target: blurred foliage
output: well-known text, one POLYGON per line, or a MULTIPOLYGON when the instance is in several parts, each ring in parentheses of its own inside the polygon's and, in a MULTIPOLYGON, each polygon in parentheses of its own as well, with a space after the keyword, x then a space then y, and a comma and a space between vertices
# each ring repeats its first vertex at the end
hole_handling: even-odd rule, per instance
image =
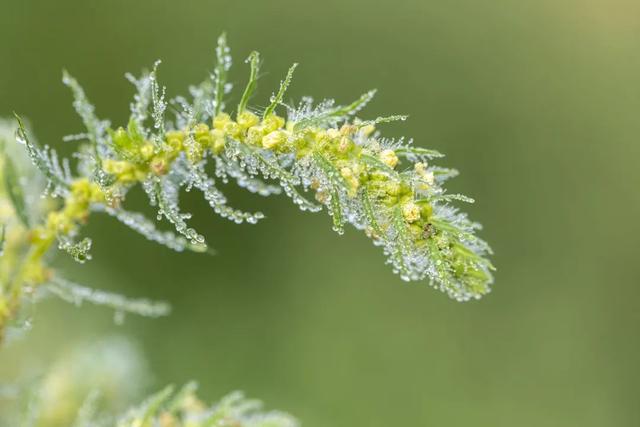
POLYGON ((139 398, 149 383, 151 373, 139 348, 127 339, 113 335, 88 343, 81 343, 61 353, 46 366, 38 366, 31 364, 29 374, 16 379, 10 386, 5 384, 0 395, 0 426, 30 426, 39 427, 70 426, 77 417, 79 410, 87 400, 95 400, 95 412, 122 412, 135 400, 139 398))
POLYGON ((92 343, 84 343, 63 354, 49 367, 34 378, 28 379, 0 390, 0 406, 3 416, 0 420, 0 426, 41 427, 213 427, 219 426, 248 427, 295 427, 299 424, 291 415, 277 411, 264 411, 260 401, 245 398, 241 392, 231 393, 212 405, 204 403, 196 394, 198 384, 191 382, 177 390, 172 386, 168 386, 146 398, 142 403, 131 407, 132 401, 139 398, 141 391, 148 382, 150 374, 140 350, 127 339, 119 336, 112 336, 92 343))
MULTIPOLYGON (((372 116, 401 111, 415 118, 402 124, 402 133, 416 138, 418 144, 448 153, 445 162, 465 172, 451 184, 479 201, 470 208, 471 216, 484 224, 499 266, 494 293, 479 303, 460 305, 439 297, 422 285, 397 286, 399 280, 379 262, 379 252, 357 233, 335 236, 324 218, 301 213, 281 200, 265 201, 267 220, 256 226, 238 226, 206 215, 207 206, 196 198, 186 198, 200 231, 211 237, 219 256, 177 255, 133 236, 105 217, 92 225, 95 260, 83 267, 67 263, 69 276, 101 288, 172 301, 175 311, 169 318, 151 321, 130 318, 119 331, 136 338, 145 349, 159 384, 198 378, 204 395, 214 396, 239 387, 295 414, 308 426, 465 425, 637 425, 640 420, 637 398, 640 316, 636 306, 640 268, 636 262, 640 212, 638 156, 640 152, 640 4, 630 0, 455 1, 445 2, 402 0, 391 2, 342 1, 112 1, 108 2, 1 0, 0 114, 20 111, 38 125, 39 139, 69 153, 60 138, 78 125, 65 87, 59 82, 63 66, 84 82, 101 115, 123 123, 131 90, 127 81, 112 78, 163 59, 162 80, 170 88, 185 87, 213 65, 215 37, 225 29, 238 57, 256 48, 268 59, 256 99, 265 102, 292 60, 301 64, 288 94, 294 99, 306 93, 346 101, 375 86, 380 96, 368 108, 372 116)), ((83 338, 112 332, 116 327, 106 313, 88 308, 70 311, 52 303, 38 308, 32 333, 0 354, 0 380, 13 381, 34 358, 44 364, 83 338)), ((231 188, 230 198, 247 207, 255 200, 231 188)), ((238 83, 245 81, 237 62, 230 76, 238 83)))

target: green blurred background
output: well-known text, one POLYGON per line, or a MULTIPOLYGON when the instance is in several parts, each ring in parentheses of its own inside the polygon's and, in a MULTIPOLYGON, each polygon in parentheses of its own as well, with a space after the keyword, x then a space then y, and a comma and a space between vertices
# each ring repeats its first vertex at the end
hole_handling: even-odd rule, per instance
MULTIPOLYGON (((269 217, 258 225, 235 225, 215 217, 195 194, 185 198, 185 206, 195 214, 193 222, 220 253, 215 257, 173 253, 150 243, 107 218, 96 217, 88 232, 94 236, 94 261, 83 267, 61 259, 58 265, 79 282, 136 296, 166 299, 174 304, 173 316, 158 320, 128 318, 123 326, 114 325, 109 310, 90 308, 70 309, 62 303, 45 303, 36 310, 33 332, 0 354, 3 377, 13 377, 37 360, 43 365, 76 344, 115 332, 131 336, 144 349, 157 384, 199 379, 203 396, 213 399, 237 387, 299 417, 305 426, 640 426, 639 384, 640 208, 640 2, 629 0, 401 0, 374 2, 365 0, 175 1, 0 0, 0 115, 15 110, 30 118, 39 140, 65 149, 60 137, 81 130, 67 90, 60 82, 63 67, 82 81, 99 114, 121 124, 126 118, 132 89, 122 76, 163 59, 160 76, 172 97, 203 78, 211 68, 216 36, 226 29, 234 54, 233 80, 241 86, 248 72, 241 60, 254 48, 266 59, 256 101, 263 104, 293 61, 301 62, 289 96, 333 97, 345 102, 374 86, 380 94, 365 112, 369 115, 409 113, 410 121, 385 128, 389 134, 414 136, 417 144, 446 152, 443 165, 456 167, 463 173, 450 186, 477 199, 469 214, 486 226, 482 234, 493 245, 498 269, 494 292, 479 302, 459 304, 422 284, 404 284, 391 272, 378 248, 352 229, 341 237, 332 232, 328 216, 300 213, 286 198, 261 199, 229 187, 230 198, 247 208, 259 206, 269 217)), ((130 200, 135 207, 143 202, 139 192, 130 200)))

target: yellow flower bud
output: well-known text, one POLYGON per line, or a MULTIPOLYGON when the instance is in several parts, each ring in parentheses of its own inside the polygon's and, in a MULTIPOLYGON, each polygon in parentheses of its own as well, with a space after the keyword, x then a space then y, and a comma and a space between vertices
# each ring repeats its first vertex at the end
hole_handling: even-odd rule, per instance
POLYGON ((414 222, 420 218, 420 209, 418 205, 413 202, 408 202, 402 206, 402 213, 404 217, 407 222, 414 222))
POLYGON ((196 140, 199 138, 204 137, 208 137, 209 135, 209 128, 206 124, 202 123, 200 123, 193 127, 194 135, 194 136, 196 140))
POLYGON ((118 176, 123 173, 130 168, 130 164, 125 161, 120 161, 109 159, 103 159, 103 168, 107 173, 118 176))
POLYGON ((368 125, 366 125, 361 128, 360 127, 360 131, 364 136, 368 136, 371 135, 375 130, 375 126, 370 124, 368 125))
POLYGON ((231 122, 231 119, 229 115, 225 113, 219 113, 213 120, 213 127, 216 129, 223 130, 227 124, 227 123, 231 122))
POLYGON ((345 124, 341 127, 340 132, 341 134, 347 136, 353 134, 357 129, 358 128, 354 125, 349 124, 345 124))
POLYGON ((427 170, 427 164, 422 162, 419 162, 415 164, 414 169, 417 175, 424 180, 427 184, 432 185, 434 184, 435 180, 435 178, 433 172, 427 170))
POLYGON ((239 137, 242 133, 242 128, 235 122, 231 121, 227 123, 226 123, 223 130, 225 133, 234 138, 239 138, 239 137))
POLYGON ((263 126, 254 126, 250 128, 249 128, 247 132, 247 137, 246 142, 249 144, 256 145, 260 145, 263 137, 265 133, 263 126))
POLYGON ((382 162, 391 168, 395 168, 398 162, 398 158, 394 151, 390 149, 385 149, 380 153, 379 157, 382 162))
POLYGON ((245 110, 237 116, 237 122, 242 128, 247 129, 258 124, 260 120, 258 116, 249 111, 245 110))
POLYGON ((430 185, 432 185, 435 183, 435 179, 434 175, 432 171, 428 171, 425 176, 424 178, 426 182, 430 185))
POLYGON ((425 162, 417 162, 416 164, 415 162, 414 168, 415 172, 420 176, 422 176, 426 173, 427 163, 425 162))
POLYGON ((204 146, 208 146, 211 142, 211 136, 209 131, 209 127, 204 123, 200 123, 193 128, 194 138, 200 145, 204 146))
POLYGON ((272 114, 265 118, 262 124, 265 129, 266 132, 271 132, 279 129, 283 127, 285 123, 285 120, 281 117, 278 116, 274 114, 272 114))
POLYGON ((387 182, 385 185, 385 189, 387 194, 391 196, 397 196, 400 194, 401 190, 401 186, 399 183, 395 182, 387 182))
POLYGON ((287 135, 282 131, 273 131, 262 138, 262 146, 267 149, 274 149, 283 144, 287 141, 287 135))
POLYGON ((426 219, 427 219, 432 215, 433 211, 433 207, 428 203, 422 203, 420 206, 421 212, 421 216, 426 219))
POLYGON ((353 172, 351 168, 347 167, 343 167, 340 171, 341 175, 346 179, 353 177, 353 172))
POLYGON ((340 132, 336 129, 335 128, 331 128, 326 131, 326 135, 331 139, 336 139, 340 137, 341 136, 340 132))
POLYGON ((223 150, 225 145, 225 141, 224 132, 217 129, 215 129, 210 132, 212 143, 212 149, 215 154, 220 154, 223 150))
POLYGON ((149 143, 145 143, 140 149, 140 153, 145 160, 148 161, 154 154, 154 148, 153 144, 149 143))

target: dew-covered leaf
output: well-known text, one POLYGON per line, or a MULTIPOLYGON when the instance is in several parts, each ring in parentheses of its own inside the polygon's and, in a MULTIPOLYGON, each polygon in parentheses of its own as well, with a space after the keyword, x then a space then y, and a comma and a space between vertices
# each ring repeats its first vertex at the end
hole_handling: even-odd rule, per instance
POLYGON ((109 122, 98 119, 95 113, 95 108, 89 100, 80 84, 65 69, 63 72, 63 83, 71 89, 74 99, 73 104, 74 108, 81 119, 87 131, 86 135, 92 146, 94 154, 98 161, 101 157, 100 150, 104 147, 106 139, 106 132, 109 126, 109 122))
POLYGON ((215 116, 224 110, 224 96, 226 93, 227 75, 232 63, 229 46, 228 47, 225 33, 222 33, 218 38, 216 50, 216 57, 217 61, 212 78, 214 87, 213 98, 213 116, 215 116))
POLYGON ((26 129, 22 120, 17 114, 14 114, 18 124, 18 128, 16 132, 16 137, 17 141, 25 146, 30 158, 33 163, 57 189, 65 189, 68 187, 67 178, 64 173, 62 166, 58 163, 57 155, 54 150, 47 149, 49 147, 40 148, 34 142, 29 139, 26 129))
POLYGON ((395 153, 400 156, 411 158, 440 158, 445 156, 437 151, 420 147, 410 146, 403 146, 395 149, 395 153))
POLYGON ((406 115, 392 115, 390 116, 380 117, 370 120, 366 120, 358 124, 357 127, 361 128, 367 126, 374 126, 378 124, 388 123, 398 121, 403 121, 407 120, 408 116, 406 115))
POLYGON ((307 118, 301 120, 294 125, 294 130, 297 131, 313 126, 319 126, 337 121, 345 118, 358 112, 375 96, 376 90, 370 90, 364 94, 358 99, 349 105, 326 109, 326 110, 307 118))
POLYGON ((127 211, 121 208, 109 208, 111 207, 102 208, 96 207, 96 209, 106 212, 131 229, 137 232, 149 240, 157 243, 179 252, 186 250, 190 250, 196 252, 204 252, 208 249, 206 245, 197 244, 193 244, 184 237, 168 231, 159 230, 154 222, 140 213, 127 211))
POLYGON ((90 252, 92 244, 92 240, 89 238, 85 238, 78 242, 76 242, 65 236, 59 236, 59 241, 58 248, 66 252, 73 257, 74 260, 80 263, 84 263, 88 260, 91 260, 90 252))
POLYGON ((279 90, 276 95, 271 97, 271 104, 268 106, 263 115, 263 119, 266 118, 273 113, 276 107, 282 102, 284 95, 292 80, 294 71, 298 65, 297 63, 294 63, 289 69, 285 79, 281 82, 279 90))
POLYGON ((60 298, 68 302, 79 306, 86 302, 96 305, 110 308, 117 312, 124 313, 129 313, 151 318, 165 316, 170 313, 170 305, 164 302, 157 302, 142 298, 140 299, 131 299, 118 294, 90 288, 69 281, 58 276, 54 276, 50 282, 46 285, 46 289, 60 298))
POLYGON ((243 94, 240 102, 238 106, 238 114, 243 112, 246 108, 251 97, 257 86, 257 82, 259 69, 259 52, 253 51, 247 59, 246 62, 250 62, 250 74, 248 83, 243 94))

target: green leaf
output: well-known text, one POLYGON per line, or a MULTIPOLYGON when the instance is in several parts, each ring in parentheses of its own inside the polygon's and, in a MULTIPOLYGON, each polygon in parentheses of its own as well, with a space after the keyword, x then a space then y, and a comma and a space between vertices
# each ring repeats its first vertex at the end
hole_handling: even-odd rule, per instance
POLYGON ((155 197, 156 197, 159 209, 159 213, 164 216, 167 220, 173 224, 177 232, 183 235, 194 245, 206 245, 204 236, 200 235, 195 229, 189 228, 184 218, 183 214, 180 213, 177 206, 173 206, 167 199, 161 185, 158 181, 155 186, 155 197))
POLYGON ((25 145, 30 158, 35 166, 44 174, 47 179, 56 185, 63 188, 68 188, 68 184, 52 169, 52 164, 45 151, 39 148, 34 142, 30 141, 23 122, 21 118, 14 111, 14 115, 18 124, 18 128, 16 132, 16 137, 19 143, 21 143, 25 145))
POLYGON ((171 307, 165 302, 156 302, 145 299, 130 299, 118 294, 108 292, 94 289, 77 284, 57 276, 54 276, 52 280, 45 286, 49 291, 60 298, 68 302, 76 305, 80 305, 85 302, 101 306, 108 307, 119 312, 124 312, 152 318, 165 316, 170 313, 171 307))
POLYGON ((260 153, 259 149, 242 143, 237 143, 237 147, 242 154, 246 156, 253 156, 259 162, 273 175, 279 180, 288 195, 298 203, 301 208, 314 212, 321 210, 321 207, 308 200, 300 193, 296 187, 296 178, 288 171, 284 169, 277 163, 266 158, 260 153))
POLYGON ((316 163, 325 174, 330 181, 335 185, 342 187, 345 191, 349 191, 350 186, 339 171, 337 169, 327 158, 317 151, 312 154, 316 163))
POLYGON ((279 90, 277 94, 271 98, 271 104, 268 106, 263 115, 263 119, 267 118, 267 117, 273 113, 277 105, 281 103, 285 93, 292 80, 293 74, 298 64, 294 63, 289 69, 285 79, 281 82, 279 90))
POLYGON ((434 195, 425 199, 416 200, 416 204, 417 203, 425 201, 427 202, 438 201, 449 202, 455 200, 473 204, 475 201, 474 199, 464 195, 460 194, 437 194, 439 195, 434 195))
POLYGON ((91 239, 87 238, 82 239, 80 242, 75 242, 66 237, 60 236, 59 239, 59 249, 63 250, 73 257, 76 262, 83 263, 91 259, 90 251, 92 244, 91 239))
POLYGON ((375 212, 371 201, 368 187, 365 187, 361 193, 361 202, 364 209, 364 213, 370 226, 373 230, 379 239, 385 240, 385 235, 376 218, 375 212))
POLYGON ((240 102, 238 106, 238 114, 242 113, 246 109, 249 100, 255 90, 257 86, 257 81, 259 69, 259 54, 257 51, 253 51, 247 59, 250 64, 250 77, 240 102))
POLYGON ((158 146, 164 138, 165 134, 165 113, 167 105, 165 97, 166 88, 159 85, 157 76, 158 72, 158 68, 161 62, 160 59, 154 63, 152 71, 149 75, 150 81, 150 88, 152 100, 152 110, 153 126, 156 131, 153 134, 153 140, 158 146))
POLYGON ((295 124, 294 129, 296 131, 312 126, 316 126, 328 121, 342 118, 355 113, 365 106, 375 95, 376 90, 370 90, 364 94, 358 99, 349 105, 336 107, 323 112, 315 116, 304 119, 295 124))
POLYGON ((434 239, 430 238, 426 240, 429 250, 430 255, 433 260, 433 264, 435 267, 439 277, 441 283, 444 288, 449 289, 453 291, 452 286, 452 275, 450 270, 451 266, 447 259, 443 256, 439 248, 434 239))
POLYGON ((405 147, 399 147, 394 150, 397 155, 407 157, 417 157, 436 158, 440 158, 445 156, 438 151, 419 147, 407 146, 405 147))
POLYGON ((435 228, 443 231, 447 233, 453 237, 457 240, 465 240, 476 243, 481 246, 484 250, 491 251, 489 245, 481 239, 472 233, 468 231, 464 230, 449 222, 441 218, 431 217, 430 221, 435 228))
POLYGON ((399 205, 392 211, 392 222, 397 234, 396 241, 396 251, 394 254, 398 264, 405 274, 408 274, 408 269, 404 260, 404 255, 410 251, 411 247, 411 237, 408 232, 405 220, 399 205))
POLYGON ((103 141, 106 124, 97 118, 94 107, 88 99, 83 89, 76 79, 69 74, 66 70, 63 70, 63 83, 71 89, 74 98, 73 105, 75 110, 82 120, 87 132, 93 151, 97 163, 100 164, 100 156, 98 147, 103 141))
POLYGON ((403 121, 407 120, 408 116, 406 115, 391 115, 393 116, 379 117, 375 118, 377 119, 363 121, 356 126, 360 128, 370 125, 375 125, 383 123, 388 123, 396 121, 403 121))
POLYGON ((137 232, 149 240, 158 243, 176 251, 188 250, 199 253, 206 252, 213 254, 213 250, 202 244, 194 244, 187 240, 184 236, 175 234, 169 231, 161 230, 157 229, 156 224, 141 213, 127 211, 120 208, 113 208, 107 207, 103 208, 95 207, 98 209, 103 210, 131 229, 137 232))
POLYGON ((144 142, 144 137, 140 129, 139 130, 139 125, 135 119, 131 117, 127 125, 127 133, 132 143, 136 145, 142 145, 144 142))
POLYGON ((344 234, 344 219, 342 207, 340 199, 340 194, 338 188, 334 183, 331 190, 331 201, 330 199, 331 207, 331 211, 334 227, 333 225, 333 229, 339 234, 344 234))

